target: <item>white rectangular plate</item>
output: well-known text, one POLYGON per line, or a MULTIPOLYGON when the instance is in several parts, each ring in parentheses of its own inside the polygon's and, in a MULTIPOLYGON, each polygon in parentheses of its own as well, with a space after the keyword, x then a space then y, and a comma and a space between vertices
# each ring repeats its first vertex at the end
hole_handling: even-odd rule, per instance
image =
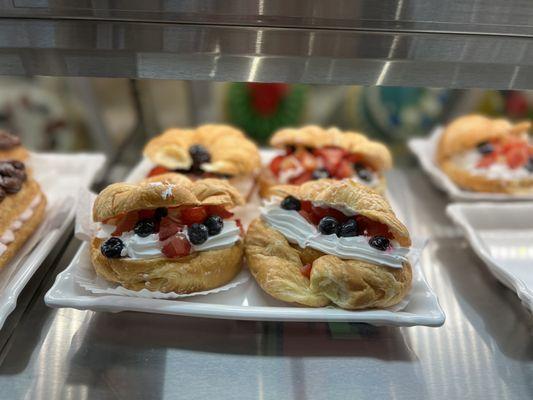
POLYGON ((75 211, 75 198, 79 188, 89 186, 105 164, 105 156, 98 154, 68 154, 41 153, 39 154, 31 154, 28 164, 35 178, 39 182, 48 202, 45 217, 42 223, 17 254, 0 272, 0 330, 11 312, 15 309, 19 294, 47 256, 73 220, 75 211))
POLYGON ((437 187, 447 192, 450 197, 457 200, 472 201, 486 200, 487 201, 504 201, 527 200, 533 200, 533 194, 521 194, 515 195, 500 193, 486 193, 464 190, 459 187, 439 168, 435 162, 435 155, 438 142, 443 129, 442 127, 438 127, 433 130, 428 138, 418 138, 409 140, 408 145, 410 149, 418 159, 422 168, 432 180, 437 187))
MULTIPOLYGON (((243 320, 302 321, 338 321, 367 323, 377 325, 410 326, 416 325, 439 326, 444 323, 445 316, 434 293, 426 282, 418 262, 414 264, 415 276, 407 307, 400 311, 383 310, 349 311, 331 307, 321 308, 311 308, 301 307, 279 301, 264 293, 253 279, 230 290, 223 292, 172 300, 164 299, 156 299, 92 293, 84 289, 77 283, 76 276, 94 274, 88 255, 87 245, 83 244, 71 263, 56 279, 55 283, 45 297, 46 304, 53 307, 68 307, 113 312, 132 311, 215 318, 243 320)), ((132 172, 128 179, 136 181, 146 174, 150 166, 142 161, 132 172)), ((264 161, 272 156, 273 152, 267 151, 262 154, 264 161)))
POLYGON ((464 204, 458 203, 447 206, 447 213, 457 225, 462 228, 474 251, 486 264, 495 277, 511 289, 515 291, 526 307, 533 311, 533 203, 512 203, 508 204, 490 203, 464 204))

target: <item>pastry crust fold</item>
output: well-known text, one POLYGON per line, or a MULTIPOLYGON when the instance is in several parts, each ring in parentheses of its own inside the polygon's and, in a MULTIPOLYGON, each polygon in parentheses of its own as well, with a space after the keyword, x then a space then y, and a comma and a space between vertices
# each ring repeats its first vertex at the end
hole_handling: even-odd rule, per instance
POLYGON ((322 307, 332 303, 342 308, 353 310, 371 308, 383 308, 397 304, 410 290, 412 278, 412 271, 409 263, 405 263, 402 268, 393 268, 356 260, 344 260, 332 255, 326 255, 310 248, 302 249, 295 245, 291 245, 283 235, 257 218, 249 227, 245 241, 245 253, 249 268, 261 288, 274 297, 287 302, 291 302, 313 307, 322 307), (310 279, 302 275, 300 268, 307 263, 312 264, 310 279))
POLYGON ((260 156, 256 145, 251 141, 239 130, 227 125, 213 125, 202 125, 195 129, 179 129, 175 128, 169 129, 148 142, 144 149, 144 155, 156 164, 169 169, 188 169, 192 164, 192 160, 189 154, 189 147, 196 144, 204 146, 209 152, 211 156, 211 161, 202 165, 203 171, 226 175, 244 175, 253 174, 260 166, 260 156))

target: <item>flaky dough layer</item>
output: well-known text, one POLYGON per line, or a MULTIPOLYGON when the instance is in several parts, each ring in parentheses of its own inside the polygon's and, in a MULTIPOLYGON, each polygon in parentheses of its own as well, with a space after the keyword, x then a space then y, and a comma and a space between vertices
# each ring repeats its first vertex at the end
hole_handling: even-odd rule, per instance
POLYGON ((90 251, 92 263, 98 275, 109 281, 118 283, 128 289, 138 291, 144 289, 155 291, 179 293, 183 294, 213 289, 229 282, 238 274, 242 267, 243 245, 240 241, 232 247, 216 250, 197 252, 185 257, 175 259, 161 258, 135 260, 127 258, 113 259, 107 258, 101 254, 100 247, 103 241, 102 239, 93 238, 90 251))
POLYGON ((257 218, 249 227, 245 241, 245 253, 249 268, 261 288, 274 297, 283 301, 301 304, 312 307, 322 307, 332 303, 342 308, 351 310, 388 307, 396 304, 404 298, 410 290, 412 278, 411 266, 407 263, 401 268, 392 268, 355 260, 344 260, 309 248, 303 249, 289 243, 283 235, 257 218), (301 274, 300 268, 307 263, 312 264, 310 279, 301 274))

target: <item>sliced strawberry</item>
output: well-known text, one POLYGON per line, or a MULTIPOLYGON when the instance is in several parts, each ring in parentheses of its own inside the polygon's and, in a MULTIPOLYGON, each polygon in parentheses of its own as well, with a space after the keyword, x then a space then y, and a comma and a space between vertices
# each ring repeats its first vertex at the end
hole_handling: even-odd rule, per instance
POLYGON ((301 204, 301 209, 308 212, 312 212, 313 207, 312 202, 303 200, 299 203, 301 204))
POLYGON ((299 268, 301 269, 300 270, 301 274, 308 278, 310 278, 312 268, 312 264, 306 264, 299 268))
POLYGON ((148 178, 149 177, 160 175, 166 173, 170 171, 166 168, 161 166, 157 166, 153 168, 152 169, 148 174, 148 178))
POLYGON ((189 242, 186 237, 182 236, 172 236, 163 243, 162 252, 167 258, 176 258, 185 256, 189 255, 191 250, 191 246, 189 242))
POLYGON ((344 158, 353 164, 358 163, 362 163, 362 159, 361 155, 357 154, 349 154, 344 158))
POLYGON ((112 236, 121 236, 123 232, 127 232, 133 230, 136 224, 139 219, 138 215, 139 214, 135 211, 125 214, 118 222, 115 230, 112 234, 112 236))
POLYGON ((495 152, 484 155, 476 165, 477 168, 487 168, 489 167, 497 161, 498 156, 499 155, 495 152))
POLYGON ((381 236, 385 237, 389 239, 393 239, 393 235, 389 231, 388 226, 384 224, 361 215, 357 215, 355 218, 357 222, 358 228, 358 233, 367 236, 381 236))
POLYGON ((284 155, 278 155, 271 161, 270 165, 270 169, 275 176, 278 176, 281 170, 281 166, 282 162, 285 157, 284 155))
POLYGON ((315 156, 306 150, 302 148, 301 148, 296 151, 295 156, 298 161, 299 161, 301 166, 307 171, 313 171, 317 168, 318 164, 316 159, 315 156))
POLYGON ((306 171, 296 177, 289 180, 290 183, 295 185, 299 185, 311 180, 312 176, 312 171, 306 171))
POLYGON ((144 219, 153 218, 155 214, 155 210, 140 210, 138 213, 139 220, 140 219, 144 219))
POLYGON ((319 221, 326 216, 331 216, 338 220, 336 221, 342 222, 346 222, 344 221, 348 219, 348 217, 340 211, 333 208, 327 207, 313 207, 313 213, 315 214, 319 221))
POLYGON ((347 155, 347 151, 343 149, 335 147, 326 147, 318 149, 314 151, 315 156, 322 158, 325 167, 331 175, 334 175, 337 167, 343 158, 347 155))
POLYGON ((349 161, 347 159, 343 159, 339 164, 335 170, 334 177, 338 179, 343 179, 348 178, 353 176, 355 171, 354 172, 353 164, 349 161))
POLYGON ((306 220, 312 224, 316 225, 319 223, 320 219, 317 215, 310 211, 307 211, 302 209, 302 210, 299 211, 300 215, 306 219, 306 220))
POLYGON ((159 227, 159 241, 163 241, 183 230, 183 225, 178 223, 171 217, 168 216, 161 219, 159 227))
POLYGON ((507 150, 505 154, 506 161, 510 168, 515 169, 521 167, 527 163, 529 158, 529 154, 527 144, 523 143, 525 144, 515 146, 507 150))
POLYGON ((195 223, 201 223, 207 218, 208 214, 206 207, 201 206, 199 207, 193 207, 181 209, 181 219, 184 224, 189 226, 195 223))
POLYGON ((217 215, 221 217, 223 219, 231 218, 234 214, 222 206, 212 205, 208 206, 207 207, 207 214, 210 215, 217 215))

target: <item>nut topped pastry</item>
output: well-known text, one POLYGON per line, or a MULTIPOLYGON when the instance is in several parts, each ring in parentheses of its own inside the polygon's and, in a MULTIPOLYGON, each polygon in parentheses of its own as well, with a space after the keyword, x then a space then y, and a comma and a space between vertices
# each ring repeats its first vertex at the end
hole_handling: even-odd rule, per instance
POLYGON ((406 228, 396 217, 390 206, 382 196, 367 187, 352 180, 341 180, 322 179, 305 183, 300 186, 284 185, 273 187, 269 193, 273 196, 261 210, 261 217, 252 222, 248 230, 245 241, 245 252, 250 270, 261 287, 272 296, 284 301, 315 307, 322 307, 332 303, 346 309, 382 308, 391 306, 401 301, 410 290, 412 277, 411 267, 407 257, 412 242, 406 228))
POLYGON ((244 202, 240 194, 226 181, 212 178, 202 179, 193 182, 183 175, 168 173, 150 178, 138 184, 117 183, 109 186, 98 195, 93 206, 93 220, 102 224, 92 241, 91 258, 96 272, 106 279, 133 290, 147 289, 153 291, 187 293, 211 289, 225 284, 235 277, 240 270, 243 256, 242 231, 239 220, 235 220, 230 209, 244 202))
POLYGON ((35 230, 43 219, 46 206, 46 199, 38 184, 32 177, 27 175, 24 163, 18 160, 0 161, 0 269, 16 254, 35 230))
POLYGON ((11 134, 4 130, 0 130, 0 160, 16 160, 25 161, 29 156, 28 152, 21 144, 20 138, 11 134))
POLYGON ((383 192, 385 188, 384 172, 392 166, 392 157, 387 147, 380 143, 370 140, 362 134, 353 132, 343 132, 336 128, 325 129, 317 126, 310 125, 298 129, 288 128, 277 131, 272 137, 270 142, 272 146, 285 150, 285 153, 274 158, 267 169, 260 175, 261 193, 264 197, 269 187, 278 184, 293 184, 297 185, 312 180, 327 178, 340 179, 350 179, 373 188, 379 192, 383 192))
POLYGON ((251 141, 238 129, 225 125, 203 125, 193 129, 168 129, 162 134, 149 141, 144 150, 144 155, 156 165, 150 172, 149 177, 172 171, 182 173, 193 179, 210 177, 219 178, 227 178, 243 195, 247 195, 253 187, 255 180, 255 175, 260 167, 260 159, 259 152, 255 144, 251 141))
POLYGON ((456 119, 447 126, 441 136, 437 149, 437 163, 446 174, 459 186, 465 189, 480 192, 494 192, 514 194, 525 193, 533 193, 533 139, 529 132, 531 126, 530 122, 522 122, 514 124, 504 119, 493 119, 478 115, 468 115, 456 119))

